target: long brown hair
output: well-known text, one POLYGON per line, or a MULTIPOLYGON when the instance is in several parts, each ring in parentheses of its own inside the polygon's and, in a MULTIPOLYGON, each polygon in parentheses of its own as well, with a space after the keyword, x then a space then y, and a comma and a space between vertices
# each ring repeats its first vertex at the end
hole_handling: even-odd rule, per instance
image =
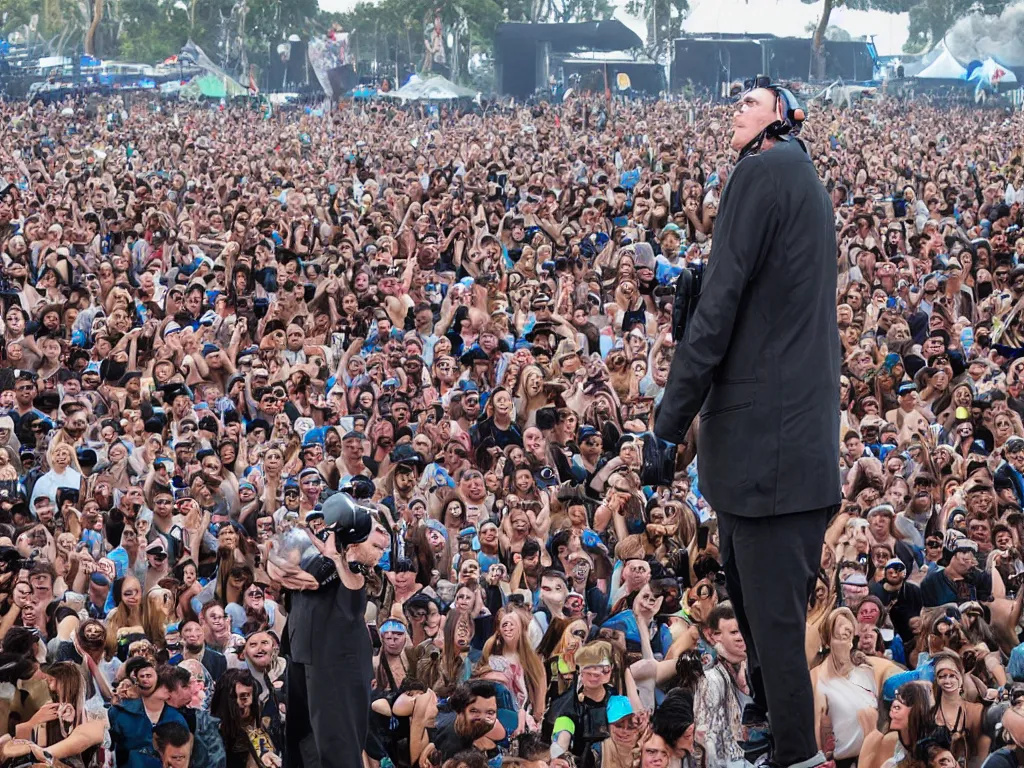
POLYGON ((495 614, 494 634, 485 642, 481 659, 481 664, 487 664, 492 656, 503 656, 506 651, 504 639, 500 631, 502 620, 507 616, 512 616, 519 622, 520 636, 518 646, 515 650, 523 668, 529 690, 529 698, 532 704, 534 717, 540 717, 544 711, 546 692, 546 679, 543 662, 531 645, 529 638, 529 619, 526 614, 510 604, 495 614))
POLYGON ((465 668, 465 662, 455 640, 455 634, 460 624, 467 626, 469 631, 469 638, 471 643, 474 633, 474 623, 469 613, 454 607, 447 616, 443 632, 443 644, 442 649, 431 648, 430 654, 419 659, 416 669, 416 678, 441 695, 447 695, 462 682, 462 675, 465 668))
MULTIPOLYGON (((845 606, 833 609, 818 629, 821 641, 821 646, 818 657, 812 667, 820 665, 831 655, 831 644, 836 625, 840 619, 846 619, 856 631, 858 623, 852 611, 845 606)), ((855 634, 853 647, 851 651, 851 660, 855 666, 859 666, 866 663, 865 655, 857 649, 855 634)))
POLYGON ((149 608, 149 602, 143 591, 143 585, 134 575, 130 574, 114 582, 114 596, 116 605, 107 618, 107 638, 106 645, 109 656, 116 655, 118 646, 118 631, 123 628, 141 626, 149 640, 162 648, 165 642, 165 630, 158 618, 151 615, 149 608), (123 601, 122 596, 124 586, 132 582, 137 583, 140 594, 139 607, 131 611, 123 601))

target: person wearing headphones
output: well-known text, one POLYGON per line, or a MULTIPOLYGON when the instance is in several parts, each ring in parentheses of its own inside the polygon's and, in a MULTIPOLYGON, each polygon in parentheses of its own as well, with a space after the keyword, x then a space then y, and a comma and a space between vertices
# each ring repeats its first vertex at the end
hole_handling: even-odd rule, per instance
POLYGON ((348 768, 362 764, 363 747, 368 733, 373 649, 365 617, 367 602, 366 577, 391 545, 390 534, 376 519, 376 510, 361 505, 346 493, 337 493, 327 498, 322 507, 324 527, 321 534, 309 534, 316 549, 302 558, 299 568, 272 556, 267 571, 292 591, 284 652, 290 660, 288 699, 288 740, 290 760, 296 765, 319 762, 320 768, 348 768))
POLYGON ((697 447, 702 493, 717 513, 726 585, 747 647, 752 704, 745 707, 744 724, 761 735, 767 718, 772 737, 747 746, 747 755, 763 756, 774 741, 770 763, 789 768, 812 768, 826 762, 815 741, 813 693, 803 649, 807 605, 819 563, 825 528, 842 499, 838 472, 840 347, 835 302, 837 245, 832 202, 803 143, 797 137, 805 114, 790 92, 761 76, 740 97, 734 117, 731 145, 741 156, 722 194, 711 255, 700 281, 700 300, 691 301, 654 428, 658 438, 680 445, 688 442, 688 432, 699 412, 697 447))

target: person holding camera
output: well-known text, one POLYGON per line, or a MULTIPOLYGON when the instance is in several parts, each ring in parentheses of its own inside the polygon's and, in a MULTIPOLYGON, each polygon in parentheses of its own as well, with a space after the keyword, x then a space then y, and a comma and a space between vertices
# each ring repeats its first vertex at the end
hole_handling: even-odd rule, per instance
POLYGON ((296 764, 314 763, 313 750, 321 768, 347 768, 361 763, 368 730, 373 652, 365 616, 367 599, 365 574, 375 566, 391 543, 389 533, 375 518, 369 508, 357 504, 349 495, 340 492, 329 497, 322 506, 327 540, 309 536, 320 555, 308 561, 304 570, 281 560, 270 560, 271 575, 293 591, 285 643, 290 661, 288 699, 289 755, 296 764), (346 638, 342 647, 335 644, 333 639, 346 638))

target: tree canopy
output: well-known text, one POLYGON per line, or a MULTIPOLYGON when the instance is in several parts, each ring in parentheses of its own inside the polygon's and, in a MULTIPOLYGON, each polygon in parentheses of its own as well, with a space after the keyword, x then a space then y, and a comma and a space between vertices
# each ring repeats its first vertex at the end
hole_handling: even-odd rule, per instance
POLYGON ((827 19, 834 7, 845 7, 856 10, 876 10, 891 13, 909 13, 909 38, 905 47, 906 52, 911 53, 927 50, 939 42, 954 23, 973 12, 979 12, 989 15, 998 15, 1008 5, 1008 0, 803 0, 806 4, 821 5, 827 29, 827 19))

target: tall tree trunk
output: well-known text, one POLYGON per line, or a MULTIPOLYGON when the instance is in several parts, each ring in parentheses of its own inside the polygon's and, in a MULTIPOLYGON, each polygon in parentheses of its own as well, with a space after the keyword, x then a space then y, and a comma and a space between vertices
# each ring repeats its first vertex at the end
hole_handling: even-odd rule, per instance
POLYGON ((834 4, 832 0, 823 0, 822 13, 813 38, 812 43, 810 75, 812 79, 825 80, 825 52, 824 48, 825 34, 829 24, 830 16, 834 4))
POLYGON ((104 7, 104 0, 94 0, 93 18, 85 37, 84 44, 84 51, 88 56, 96 56, 95 45, 95 38, 97 30, 102 19, 104 7))

